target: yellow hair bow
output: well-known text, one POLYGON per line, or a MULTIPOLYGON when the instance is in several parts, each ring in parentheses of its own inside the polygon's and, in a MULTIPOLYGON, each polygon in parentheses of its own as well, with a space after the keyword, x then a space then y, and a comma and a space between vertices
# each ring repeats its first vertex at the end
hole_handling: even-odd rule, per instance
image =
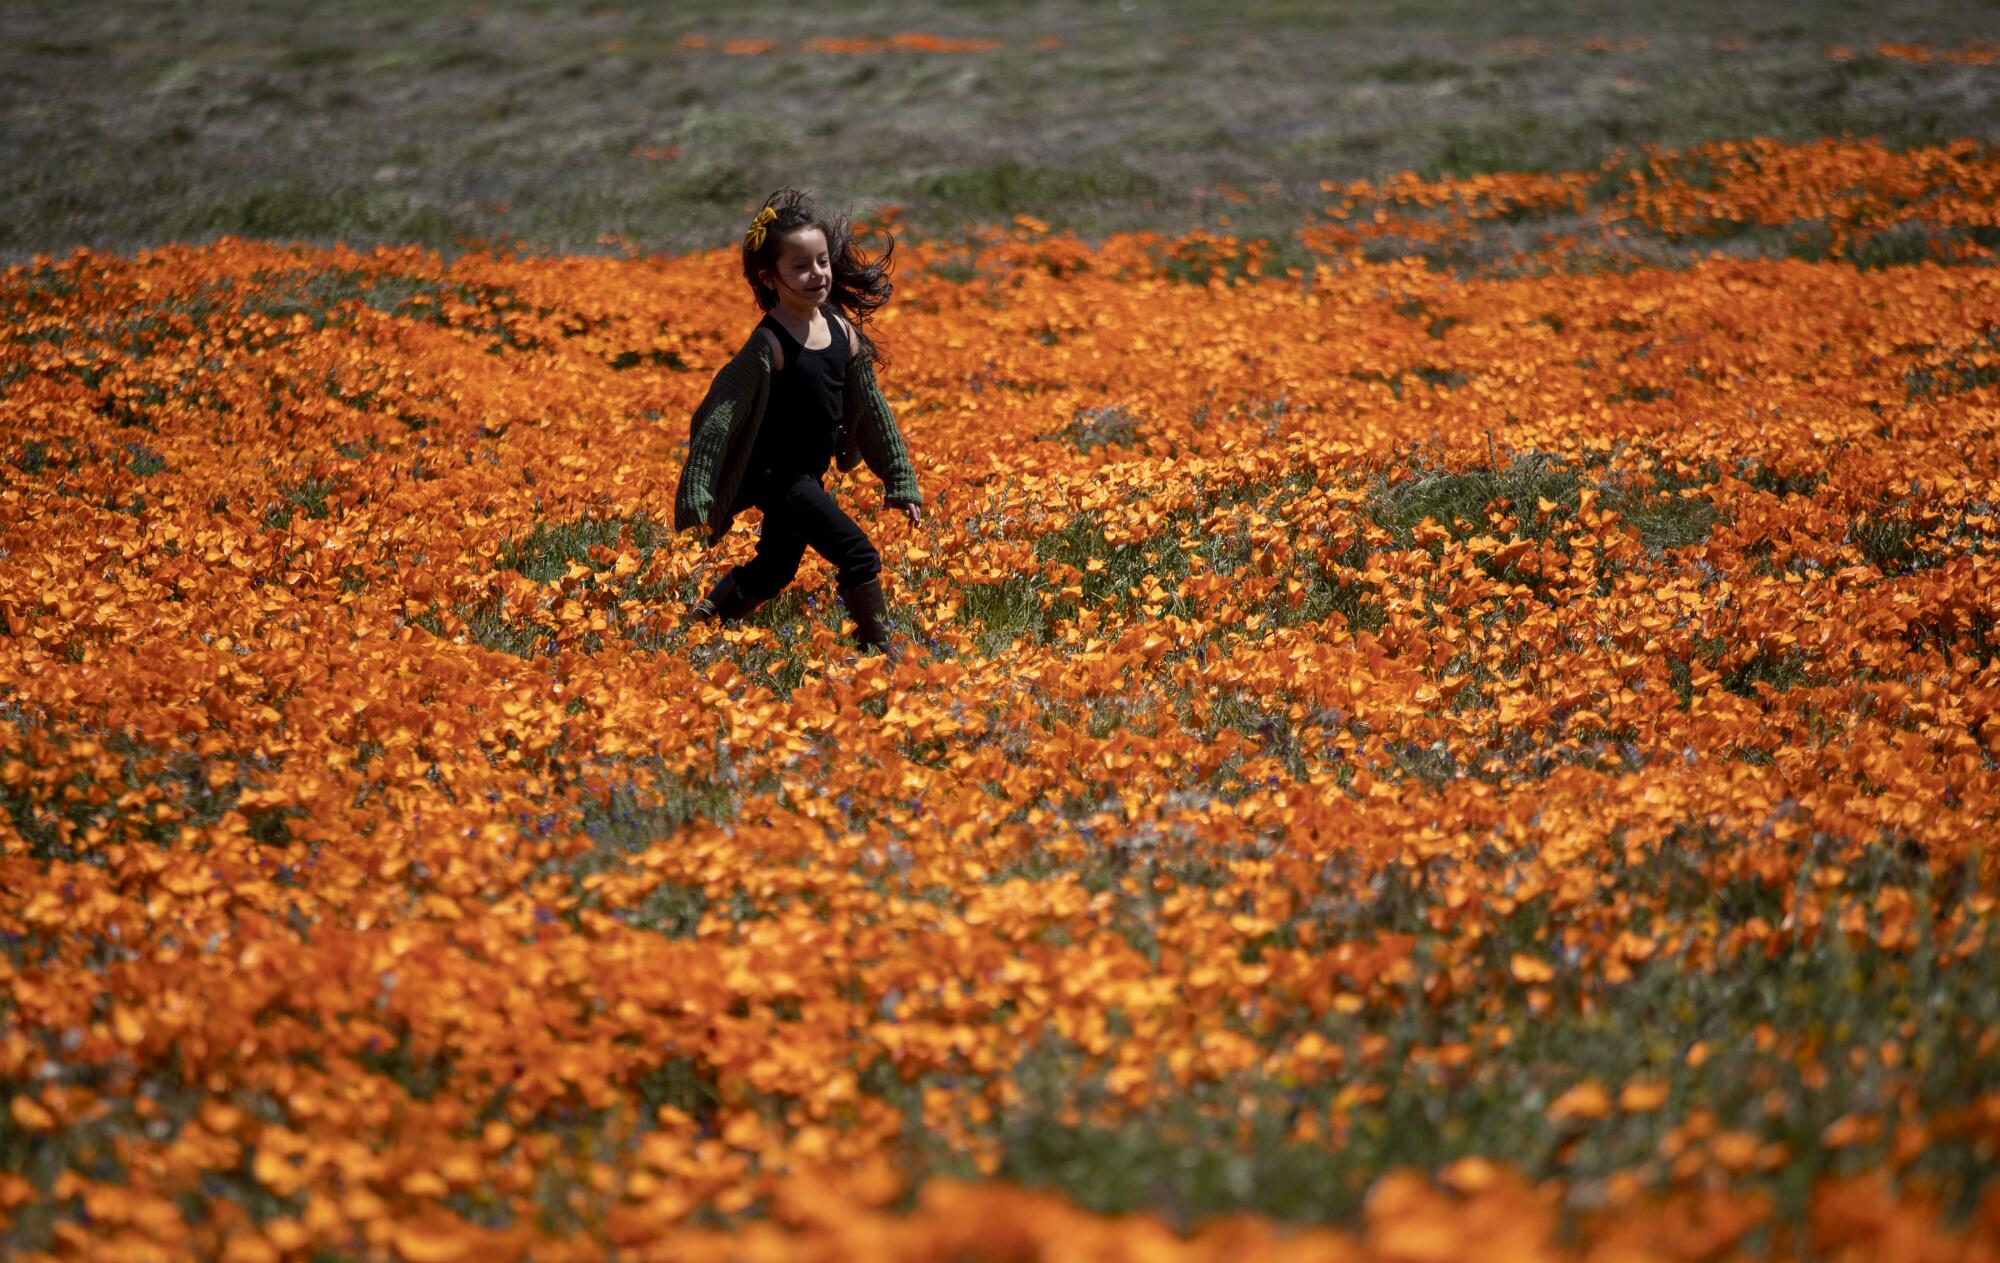
POLYGON ((755 250, 760 248, 764 241, 766 233, 765 225, 776 219, 777 213, 774 207, 767 205, 761 209, 753 219, 745 234, 744 240, 749 249, 755 250))

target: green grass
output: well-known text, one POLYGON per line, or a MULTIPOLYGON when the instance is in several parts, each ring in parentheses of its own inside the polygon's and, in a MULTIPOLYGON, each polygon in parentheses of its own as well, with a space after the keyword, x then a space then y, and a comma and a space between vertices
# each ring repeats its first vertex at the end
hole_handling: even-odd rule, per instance
POLYGON ((1078 409, 1070 421, 1049 436, 1067 444, 1081 453, 1087 453, 1105 446, 1129 447, 1137 442, 1141 419, 1119 406, 1111 405, 1106 407, 1078 409))
POLYGON ((978 167, 954 169, 913 179, 907 185, 910 195, 932 205, 955 208, 965 219, 977 222, 1007 219, 1020 212, 1067 221, 1080 209, 1090 211, 1099 203, 1121 204, 1150 197, 1162 191, 1158 179, 1128 167, 1116 157, 1108 155, 1078 170, 1046 166, 1009 156, 978 167))
MULTIPOLYGON (((728 243, 749 204, 780 183, 800 183, 861 214, 896 202, 909 228, 944 236, 966 223, 1028 213, 1093 239, 1114 231, 1228 227, 1278 242, 1322 204, 1321 179, 1589 167, 1615 150, 1760 134, 1792 140, 1849 133, 1904 145, 1997 134, 1994 81, 1869 54, 1879 40, 1926 40, 1942 48, 1990 35, 1973 10, 1935 0, 1884 11, 1844 0, 1738 6, 1702 3, 1624 16, 1582 4, 1319 7, 1294 0, 1178 5, 1164 11, 951 9, 899 2, 807 14, 766 57, 682 51, 681 37, 747 34, 740 10, 708 0, 661 10, 450 2, 415 12, 376 2, 284 13, 242 2, 165 8, 90 0, 23 11, 0 50, 0 76, 45 108, 21 116, 0 149, 12 176, 0 190, 0 259, 232 234, 290 240, 419 243, 450 252, 475 239, 560 252, 602 252, 607 232, 649 249, 680 250, 728 243), (893 30, 1001 37, 1002 49, 975 55, 887 53, 853 57, 802 52, 805 38, 893 30), (1194 195, 1219 182, 1264 192, 1242 205, 1194 195), (1825 55, 1838 42, 1862 53, 1844 64, 1825 55), (633 151, 669 146, 680 156, 648 160, 633 151), (1726 36, 1748 41, 1740 51, 1716 51, 1726 36)), ((1895 237, 1871 247, 1885 264, 1916 258, 1920 243, 1895 237)))
POLYGON ((1546 539, 1562 524, 1576 519, 1585 489, 1598 491, 1602 507, 1617 513, 1656 552, 1704 542, 1720 515, 1706 496, 1682 494, 1684 488, 1669 484, 1639 488, 1626 479, 1579 468, 1537 452, 1515 456, 1507 465, 1483 464, 1456 471, 1433 467, 1420 455, 1403 467, 1401 480, 1379 479, 1365 506, 1375 522, 1391 532, 1401 546, 1408 546, 1418 525, 1430 519, 1458 540, 1490 532, 1497 512, 1507 512, 1520 519, 1516 537, 1546 539), (1537 508, 1545 500, 1556 506, 1544 512, 1537 508))

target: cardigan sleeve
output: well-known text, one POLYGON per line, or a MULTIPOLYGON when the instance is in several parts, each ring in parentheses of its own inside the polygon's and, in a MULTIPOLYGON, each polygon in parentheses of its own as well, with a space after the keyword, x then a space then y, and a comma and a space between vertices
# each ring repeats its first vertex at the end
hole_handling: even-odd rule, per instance
POLYGON ((750 339, 716 375, 691 420, 687 455, 682 468, 675 498, 674 528, 676 532, 702 526, 711 526, 721 482, 726 481, 729 443, 732 434, 742 426, 744 416, 755 408, 759 386, 769 372, 768 352, 761 337, 753 333, 750 339))
POLYGON ((853 448, 841 463, 842 469, 851 468, 857 454, 883 482, 886 502, 920 504, 924 502, 902 436, 874 374, 870 355, 862 353, 850 363, 845 403, 853 448))

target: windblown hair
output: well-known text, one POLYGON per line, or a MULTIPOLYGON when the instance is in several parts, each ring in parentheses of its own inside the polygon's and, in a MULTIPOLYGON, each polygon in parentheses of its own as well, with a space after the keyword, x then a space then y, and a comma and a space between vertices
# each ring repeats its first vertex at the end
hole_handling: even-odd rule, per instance
POLYGON ((877 364, 887 364, 887 359, 866 329, 871 315, 890 298, 894 287, 888 275, 895 242, 890 236, 881 255, 871 258, 856 245, 854 230, 847 214, 827 214, 803 191, 788 187, 773 192, 762 205, 773 209, 776 217, 767 224, 761 243, 754 248, 746 238, 741 244, 743 273, 760 307, 767 312, 778 303, 777 290, 758 279, 761 270, 775 267, 785 236, 802 229, 818 227, 825 235, 832 275, 829 298, 854 326, 866 354, 877 364))

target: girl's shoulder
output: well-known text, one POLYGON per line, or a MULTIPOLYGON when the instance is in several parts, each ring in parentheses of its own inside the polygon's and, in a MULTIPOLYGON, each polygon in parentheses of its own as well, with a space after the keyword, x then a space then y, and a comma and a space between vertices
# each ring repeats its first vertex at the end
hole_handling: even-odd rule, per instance
POLYGON ((783 351, 782 343, 769 322, 761 320, 749 332, 739 354, 757 358, 760 352, 767 351, 770 364, 774 371, 782 365, 783 351))
POLYGON ((715 369, 710 387, 711 395, 718 390, 740 392, 750 388, 750 378, 762 375, 768 367, 773 370, 776 363, 776 352, 768 349, 770 344, 760 331, 753 330, 740 347, 715 369))
POLYGON ((827 309, 828 318, 838 329, 843 337, 847 353, 844 359, 850 362, 858 355, 860 348, 858 333, 852 322, 836 308, 829 305, 827 309))

